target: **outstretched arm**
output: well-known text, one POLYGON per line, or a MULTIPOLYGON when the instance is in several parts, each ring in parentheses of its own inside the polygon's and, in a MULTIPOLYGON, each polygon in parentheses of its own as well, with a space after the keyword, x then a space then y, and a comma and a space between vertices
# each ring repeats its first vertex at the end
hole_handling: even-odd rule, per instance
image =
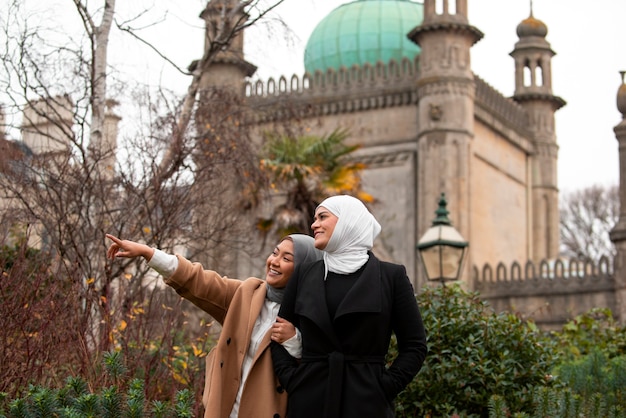
POLYGON ((205 270, 201 264, 191 262, 183 257, 168 254, 160 250, 152 248, 144 244, 128 240, 122 240, 109 234, 105 236, 113 242, 107 250, 107 259, 143 257, 148 263, 148 265, 165 278, 165 283, 172 287, 179 294, 209 314, 222 325, 229 305, 237 289, 242 285, 242 281, 220 276, 217 272, 210 270, 205 270))
POLYGON ((133 258, 141 256, 147 261, 150 261, 154 253, 154 249, 144 244, 128 240, 122 240, 110 234, 106 234, 107 238, 113 241, 107 251, 107 258, 114 259, 117 257, 128 258, 133 258))

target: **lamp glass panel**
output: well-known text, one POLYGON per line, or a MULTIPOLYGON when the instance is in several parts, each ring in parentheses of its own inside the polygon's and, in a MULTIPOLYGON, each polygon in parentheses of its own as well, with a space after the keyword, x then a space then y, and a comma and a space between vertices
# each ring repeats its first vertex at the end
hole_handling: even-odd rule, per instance
POLYGON ((458 273, 461 266, 462 256, 463 256, 464 248, 460 248, 447 246, 441 246, 441 266, 442 272, 441 277, 448 279, 455 279, 458 277, 458 273))
POLYGON ((429 280, 437 279, 441 277, 440 264, 440 246, 434 246, 421 250, 420 252, 424 266, 427 275, 429 280))

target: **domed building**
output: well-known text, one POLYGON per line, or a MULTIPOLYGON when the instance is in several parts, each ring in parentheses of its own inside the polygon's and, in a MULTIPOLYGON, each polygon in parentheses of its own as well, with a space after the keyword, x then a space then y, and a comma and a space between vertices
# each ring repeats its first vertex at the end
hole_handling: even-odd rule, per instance
MULTIPOLYGON (((449 220, 470 246, 461 278, 468 289, 480 289, 498 310, 513 307, 538 313, 547 300, 537 298, 541 290, 513 288, 509 278, 530 277, 559 256, 559 217, 557 171, 558 151, 554 113, 566 103, 552 92, 551 59, 555 54, 547 40, 547 26, 531 14, 517 26, 518 42, 513 46, 511 74, 515 86, 513 97, 505 97, 472 71, 471 48, 484 34, 468 21, 468 0, 357 0, 339 6, 317 24, 305 47, 305 75, 279 75, 264 82, 251 82, 243 64, 230 62, 231 86, 242 86, 258 131, 280 131, 288 124, 291 132, 326 135, 337 129, 348 130, 351 143, 361 145, 355 157, 366 166, 362 177, 365 191, 376 197, 371 209, 383 227, 374 251, 392 261, 403 264, 417 291, 428 283, 416 246, 420 238, 431 227, 442 193, 446 197, 449 220), (503 282, 498 286, 489 284, 496 277, 503 282)), ((583 286, 574 290, 564 282, 548 302, 563 314, 546 313, 554 323, 562 320, 572 312, 581 312, 593 307, 574 295, 586 292, 583 286)), ((227 62, 216 62, 216 68, 226 69, 227 62)))
POLYGON ((452 8, 449 1, 426 0, 422 3, 408 0, 356 0, 337 7, 318 23, 307 42, 304 58, 306 73, 303 77, 278 77, 260 85, 247 83, 247 101, 259 110, 257 120, 261 130, 278 129, 286 116, 297 112, 298 127, 304 132, 327 134, 338 128, 350 131, 350 141, 360 145, 359 158, 367 167, 363 175, 364 186, 377 200, 372 209, 383 226, 380 242, 391 259, 406 265, 417 287, 425 284, 415 243, 431 225, 441 194, 446 194, 450 221, 470 244, 466 281, 472 282, 472 268, 502 262, 553 259, 558 256, 559 228, 557 173, 558 150, 554 127, 554 113, 566 103, 552 92, 550 62, 554 53, 546 39, 547 26, 531 15, 520 23, 517 29, 519 40, 511 53, 514 60, 511 71, 516 90, 513 97, 505 97, 472 72, 470 50, 484 34, 467 20, 468 0, 457 0, 452 8), (287 104, 288 112, 275 110, 278 105, 287 104))
POLYGON ((423 5, 409 0, 390 1, 386 0, 368 0, 366 1, 356 1, 339 6, 318 23, 307 42, 304 54, 305 71, 312 74, 318 71, 325 71, 330 68, 337 70, 343 67, 361 66, 366 63, 375 64, 379 62, 387 63, 391 60, 401 61, 404 57, 413 60, 420 52, 419 46, 409 40, 406 35, 423 19, 423 5))

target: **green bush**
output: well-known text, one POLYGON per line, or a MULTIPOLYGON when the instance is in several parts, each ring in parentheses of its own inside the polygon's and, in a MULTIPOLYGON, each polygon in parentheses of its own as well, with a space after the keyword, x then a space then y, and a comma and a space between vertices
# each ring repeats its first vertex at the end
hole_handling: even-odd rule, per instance
POLYGON ((596 409, 601 408, 608 410, 615 407, 626 412, 626 356, 609 358, 607 354, 599 349, 595 349, 589 354, 580 359, 563 363, 557 367, 555 373, 560 381, 562 382, 575 393, 579 395, 583 401, 583 407, 596 409), (599 393, 602 398, 602 405, 595 405, 598 403, 596 399, 599 393))
POLYGON ((167 417, 184 418, 189 418, 193 416, 192 410, 194 398, 193 393, 187 389, 178 391, 173 404, 161 401, 148 402, 145 397, 145 388, 142 380, 134 378, 127 381, 123 359, 119 352, 105 353, 104 369, 108 380, 116 383, 108 387, 103 388, 100 393, 91 393, 84 379, 71 377, 66 380, 66 384, 60 389, 29 385, 25 396, 11 400, 3 394, 0 398, 0 418, 62 417, 67 418, 141 418, 146 417, 163 418, 167 417))
POLYGON ((583 314, 579 315, 564 325, 561 331, 553 332, 553 336, 557 343, 557 348, 562 357, 561 361, 569 361, 581 358, 583 356, 590 354, 595 350, 600 350, 610 358, 626 355, 626 325, 620 325, 614 319, 610 309, 603 309, 597 308, 583 314))
MULTIPOLYGON (((397 417, 448 417, 458 412, 467 416, 489 417, 489 402, 492 395, 499 395, 511 411, 531 413, 533 409, 533 392, 535 387, 552 385, 551 371, 555 365, 556 358, 552 341, 538 330, 532 322, 526 322, 510 313, 495 314, 476 293, 467 293, 457 285, 426 289, 417 297, 428 336, 429 353, 420 373, 397 398, 396 413, 397 417)), ((390 358, 396 353, 396 347, 392 341, 390 358)))
POLYGON ((510 412, 508 407, 501 396, 497 395, 493 395, 489 402, 489 418, 505 418, 511 416, 514 418, 577 418, 623 418, 625 410, 617 405, 608 405, 606 401, 607 397, 601 393, 596 393, 586 398, 574 393, 568 388, 559 388, 537 387, 533 393, 533 409, 531 413, 523 412, 510 412))

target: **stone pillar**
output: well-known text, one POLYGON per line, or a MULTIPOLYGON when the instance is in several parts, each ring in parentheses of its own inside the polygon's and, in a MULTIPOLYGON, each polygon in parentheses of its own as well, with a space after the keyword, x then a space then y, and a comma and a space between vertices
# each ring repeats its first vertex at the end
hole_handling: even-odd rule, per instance
POLYGON ((106 102, 105 115, 103 130, 102 142, 99 150, 98 151, 99 157, 97 162, 99 172, 101 177, 108 180, 113 180, 115 176, 115 171, 118 131, 118 124, 122 118, 114 110, 119 103, 115 100, 109 98, 106 102))
POLYGON ((566 103, 561 98, 553 95, 551 77, 551 59, 555 54, 550 45, 545 38, 548 32, 547 26, 541 21, 533 17, 531 10, 531 15, 516 27, 519 40, 511 54, 515 61, 515 92, 513 98, 526 109, 528 116, 528 128, 533 138, 534 152, 530 159, 531 168, 532 212, 531 224, 532 232, 530 257, 536 262, 546 259, 558 258, 559 252, 559 214, 557 172, 558 152, 555 128, 555 112, 566 103))
MULTIPOLYGON (((467 22, 467 0, 457 0, 455 13, 447 7, 437 8, 434 0, 424 0, 424 22, 409 33, 409 38, 421 47, 420 72, 417 83, 418 102, 418 160, 416 200, 416 236, 422 236, 429 227, 441 193, 448 197, 450 218, 463 236, 471 241, 469 224, 470 210, 469 184, 471 155, 471 144, 474 134, 474 114, 475 84, 470 59, 470 49, 484 34, 467 22)), ((418 280, 419 284, 424 284, 423 274, 418 280)), ((422 273, 422 266, 416 266, 416 271, 422 273)))
POLYGON ((238 93, 243 94, 245 77, 251 77, 256 71, 257 67, 245 60, 243 48, 244 44, 244 30, 239 31, 230 41, 221 39, 237 25, 242 25, 248 18, 239 4, 239 0, 213 0, 208 2, 206 7, 199 16, 205 21, 205 54, 212 48, 218 48, 217 54, 203 74, 200 84, 201 88, 218 87, 222 88, 226 87, 234 89, 238 93), (234 12, 240 8, 240 12, 234 12), (222 44, 227 41, 228 45, 222 44))
POLYGON ((626 72, 621 71, 622 83, 618 90, 617 97, 617 107, 622 115, 622 120, 614 129, 615 134, 618 142, 619 156, 619 173, 620 171, 619 192, 620 212, 618 222, 610 233, 610 238, 615 245, 617 250, 614 262, 614 273, 616 289, 616 311, 613 315, 622 322, 626 321, 626 83, 624 77, 626 72))

